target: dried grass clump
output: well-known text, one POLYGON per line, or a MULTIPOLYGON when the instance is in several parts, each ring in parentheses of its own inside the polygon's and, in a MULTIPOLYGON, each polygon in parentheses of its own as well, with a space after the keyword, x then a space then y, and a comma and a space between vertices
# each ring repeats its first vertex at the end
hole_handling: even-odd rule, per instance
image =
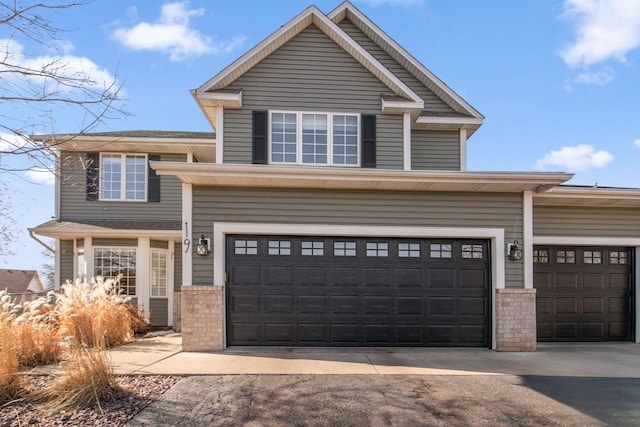
POLYGON ((99 339, 100 331, 104 329, 99 318, 92 324, 94 329, 92 335, 96 337, 94 341, 95 348, 88 348, 84 343, 77 341, 71 346, 69 359, 66 364, 64 373, 40 393, 41 398, 48 401, 50 408, 55 411, 70 408, 82 408, 100 406, 100 402, 114 399, 124 392, 115 379, 112 365, 108 354, 105 349, 105 341, 99 339))
POLYGON ((16 317, 12 327, 18 353, 19 362, 22 367, 33 367, 39 365, 53 363, 59 361, 61 352, 60 338, 59 329, 52 318, 55 312, 47 308, 46 299, 42 297, 30 302, 25 302, 22 306, 21 314, 16 317))
POLYGON ((74 283, 68 282, 61 286, 62 293, 57 294, 56 309, 62 336, 84 346, 91 348, 109 347, 129 342, 133 336, 133 331, 126 304, 129 298, 119 294, 116 287, 116 281, 112 279, 105 280, 100 276, 88 283, 78 281, 74 283))
POLYGON ((0 291, 0 404, 15 399, 22 391, 22 381, 19 373, 20 367, 18 354, 12 326, 17 315, 18 310, 18 306, 13 303, 11 297, 4 291, 0 291))
POLYGON ((140 307, 136 306, 132 304, 126 304, 125 308, 126 307, 131 324, 134 335, 143 335, 151 331, 152 327, 150 321, 150 313, 145 311, 140 307))

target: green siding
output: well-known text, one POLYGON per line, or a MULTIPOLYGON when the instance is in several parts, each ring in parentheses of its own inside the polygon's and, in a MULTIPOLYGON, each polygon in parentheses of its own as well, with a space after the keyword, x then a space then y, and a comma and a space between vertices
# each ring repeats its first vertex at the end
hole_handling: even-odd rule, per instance
POLYGON ((411 137, 412 152, 411 154, 412 162, 411 166, 413 170, 445 170, 460 171, 460 136, 459 132, 449 132, 417 131, 413 130, 411 137))
POLYGON ((60 240, 60 266, 59 264, 60 272, 60 284, 63 284, 67 281, 73 281, 74 277, 74 265, 73 240, 60 240))
MULTIPOLYGON (((60 220, 141 220, 152 219, 157 221, 164 220, 175 220, 181 218, 181 183, 175 176, 161 176, 161 202, 86 201, 86 173, 82 162, 86 160, 86 153, 76 152, 62 152, 60 159, 61 174, 60 197, 60 220)), ((186 161, 186 154, 161 154, 161 161, 186 161)))
POLYGON ((533 227, 534 235, 547 236, 599 237, 640 237, 640 209, 636 208, 592 207, 544 206, 534 206, 533 213, 533 227))
MULTIPOLYGON (((224 109, 224 163, 251 163, 251 111, 256 110, 267 110, 349 112, 368 114, 377 114, 381 108, 381 95, 394 93, 315 26, 311 25, 233 82, 228 88, 243 90, 243 108, 238 110, 224 109)), ((377 160, 383 167, 398 168, 397 145, 402 143, 402 132, 392 133, 384 131, 383 125, 391 124, 395 127, 402 122, 400 116, 387 118, 378 114, 379 151, 382 157, 377 160), (385 157, 388 152, 391 157, 388 161, 385 157)))
MULTIPOLYGON (((275 223, 398 226, 504 228, 506 241, 523 240, 522 213, 522 198, 521 194, 491 193, 434 193, 345 191, 341 192, 318 191, 228 189, 194 186, 193 233, 211 235, 214 221, 229 222, 256 222, 275 223)), ((194 285, 212 285, 213 258, 193 256, 194 285)), ((511 287, 523 287, 522 262, 506 262, 506 286, 511 287)))
POLYGON ((168 243, 167 241, 163 241, 151 240, 150 242, 150 246, 151 248, 160 249, 168 249, 168 243))
POLYGON ((174 292, 180 292, 182 284, 182 254, 180 250, 181 246, 180 242, 176 242, 175 246, 175 250, 173 258, 174 262, 174 289, 173 287, 174 292))
POLYGON ((137 239, 128 239, 122 238, 118 239, 102 238, 94 238, 93 241, 93 246, 96 247, 104 246, 117 247, 137 247, 138 243, 137 239))
POLYGON ((400 64, 388 54, 378 45, 357 28, 350 20, 346 19, 339 23, 340 27, 380 62, 388 69, 399 78, 425 101, 425 106, 423 111, 427 112, 448 113, 456 112, 423 84, 400 64))
POLYGON ((150 298, 149 308, 150 314, 151 312, 150 319, 152 325, 161 326, 166 326, 168 323, 168 300, 165 298, 150 298))

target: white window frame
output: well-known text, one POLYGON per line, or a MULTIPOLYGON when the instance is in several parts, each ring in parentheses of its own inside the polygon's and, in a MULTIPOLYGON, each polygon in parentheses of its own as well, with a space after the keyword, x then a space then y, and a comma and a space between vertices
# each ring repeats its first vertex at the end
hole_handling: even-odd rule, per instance
POLYGON ((315 111, 296 111, 274 110, 269 112, 268 127, 268 141, 269 139, 268 160, 268 164, 285 165, 326 166, 349 167, 360 167, 361 163, 361 113, 339 112, 315 111), (313 115, 327 115, 327 163, 303 163, 302 158, 302 116, 306 114, 313 115), (272 161, 272 118, 273 114, 296 114, 296 162, 276 162, 272 161), (347 116, 356 117, 357 121, 356 127, 357 129, 357 141, 356 164, 334 164, 333 157, 334 152, 333 147, 333 116, 347 116))
MULTIPOLYGON (((101 246, 93 246, 92 251, 93 273, 94 276, 97 276, 97 271, 98 266, 96 260, 96 254, 98 250, 119 251, 134 252, 135 256, 135 276, 136 282, 135 286, 136 292, 135 294, 128 294, 124 293, 122 294, 133 298, 137 298, 140 293, 140 288, 141 284, 139 278, 140 278, 139 261, 140 257, 138 252, 137 247, 129 246, 101 246)), ((116 279, 116 277, 108 276, 104 276, 102 277, 116 279)), ((119 286, 117 285, 118 289, 119 291, 119 286)))
POLYGON ((99 200, 104 201, 142 202, 147 202, 148 198, 148 154, 136 153, 130 153, 107 152, 103 153, 100 153, 98 174, 99 178, 99 200), (127 156, 136 157, 144 157, 144 162, 145 166, 144 171, 144 197, 141 199, 126 199, 126 160, 127 156), (121 167, 120 176, 120 198, 107 198, 103 196, 103 156, 120 156, 121 167))
POLYGON ((169 251, 166 249, 155 248, 151 248, 150 255, 150 275, 149 279, 150 285, 150 291, 149 298, 168 298, 168 290, 169 280, 168 276, 169 268, 169 259, 168 255, 169 251), (156 276, 154 273, 154 266, 153 262, 155 254, 163 254, 165 263, 164 290, 164 295, 154 295, 154 290, 161 289, 153 282, 156 276))

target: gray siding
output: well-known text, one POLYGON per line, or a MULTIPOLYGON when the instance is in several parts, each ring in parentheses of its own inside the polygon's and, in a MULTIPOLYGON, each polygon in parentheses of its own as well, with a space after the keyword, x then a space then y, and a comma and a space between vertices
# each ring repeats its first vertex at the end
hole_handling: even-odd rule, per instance
POLYGON ((597 207, 534 206, 533 212, 534 222, 534 235, 547 236, 601 237, 640 237, 640 209, 629 208, 597 207))
POLYGON ((165 298, 150 298, 149 308, 150 314, 150 321, 152 325, 162 326, 166 326, 168 323, 168 300, 165 298))
POLYGON ((413 130, 411 137, 412 151, 411 155, 412 161, 412 170, 445 170, 460 171, 460 136, 459 132, 449 132, 417 131, 413 130))
POLYGON ((174 292, 180 292, 182 284, 182 254, 180 250, 181 246, 180 242, 176 242, 175 246, 175 250, 173 258, 174 260, 174 289, 173 287, 174 292))
MULTIPOLYGON (((193 235, 211 234, 214 221, 353 225, 451 227, 481 227, 504 228, 506 241, 522 240, 522 198, 521 194, 450 193, 352 192, 228 189, 194 186, 193 235)), ((212 285, 213 258, 194 256, 194 285, 212 285)), ((506 283, 508 287, 523 287, 522 262, 507 262, 506 283)))
POLYGON ((387 169, 403 169, 404 165, 403 127, 403 116, 377 115, 376 126, 377 130, 376 135, 376 168, 387 169))
POLYGON ((115 247, 137 247, 138 243, 137 239, 128 239, 122 238, 118 239, 102 238, 94 238, 93 241, 93 246, 96 247, 104 246, 115 247))
POLYGON ((71 240, 60 240, 60 284, 63 284, 67 281, 73 281, 74 277, 74 264, 73 241, 71 240))
MULTIPOLYGON (((61 159, 60 214, 60 220, 143 220, 152 218, 154 220, 173 220, 181 218, 181 183, 175 176, 161 176, 161 193, 160 202, 90 201, 86 201, 86 173, 82 161, 86 161, 86 153, 76 152, 61 152, 61 159)), ((186 154, 161 154, 161 160, 168 161, 186 161, 186 154)))
POLYGON ((163 241, 151 240, 150 242, 150 246, 151 248, 160 249, 168 249, 168 243, 167 241, 163 241))
MULTIPOLYGON (((318 111, 337 112, 353 112, 367 114, 378 114, 381 107, 381 94, 389 94, 393 92, 316 27, 312 25, 259 63, 231 84, 228 88, 243 89, 243 108, 239 110, 225 109, 224 124, 224 163, 251 163, 251 111, 258 110, 318 111)), ((379 115, 379 133, 385 134, 379 144, 390 144, 391 148, 379 147, 380 155, 390 151, 392 156, 396 154, 396 145, 402 141, 402 132, 395 134, 381 132, 381 126, 397 118, 383 118, 379 115)), ((386 165, 387 161, 378 157, 379 165, 386 165)), ((398 161, 393 157, 388 163, 394 166, 398 161)))
POLYGON ((455 111, 417 79, 373 41, 364 34, 347 19, 339 23, 340 27, 371 54, 388 69, 398 77, 425 101, 425 106, 423 111, 427 112, 450 113, 455 111))

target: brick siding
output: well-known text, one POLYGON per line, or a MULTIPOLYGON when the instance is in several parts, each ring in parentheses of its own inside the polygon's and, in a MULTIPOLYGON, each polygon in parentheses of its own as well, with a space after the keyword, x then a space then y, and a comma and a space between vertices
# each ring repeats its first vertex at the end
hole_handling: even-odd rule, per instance
POLYGON ((497 289, 496 296, 496 351, 524 352, 535 351, 537 347, 536 324, 536 289, 497 289))
POLYGON ((182 351, 222 351, 224 347, 224 331, 223 326, 224 312, 224 288, 216 286, 181 286, 182 332, 182 351))

